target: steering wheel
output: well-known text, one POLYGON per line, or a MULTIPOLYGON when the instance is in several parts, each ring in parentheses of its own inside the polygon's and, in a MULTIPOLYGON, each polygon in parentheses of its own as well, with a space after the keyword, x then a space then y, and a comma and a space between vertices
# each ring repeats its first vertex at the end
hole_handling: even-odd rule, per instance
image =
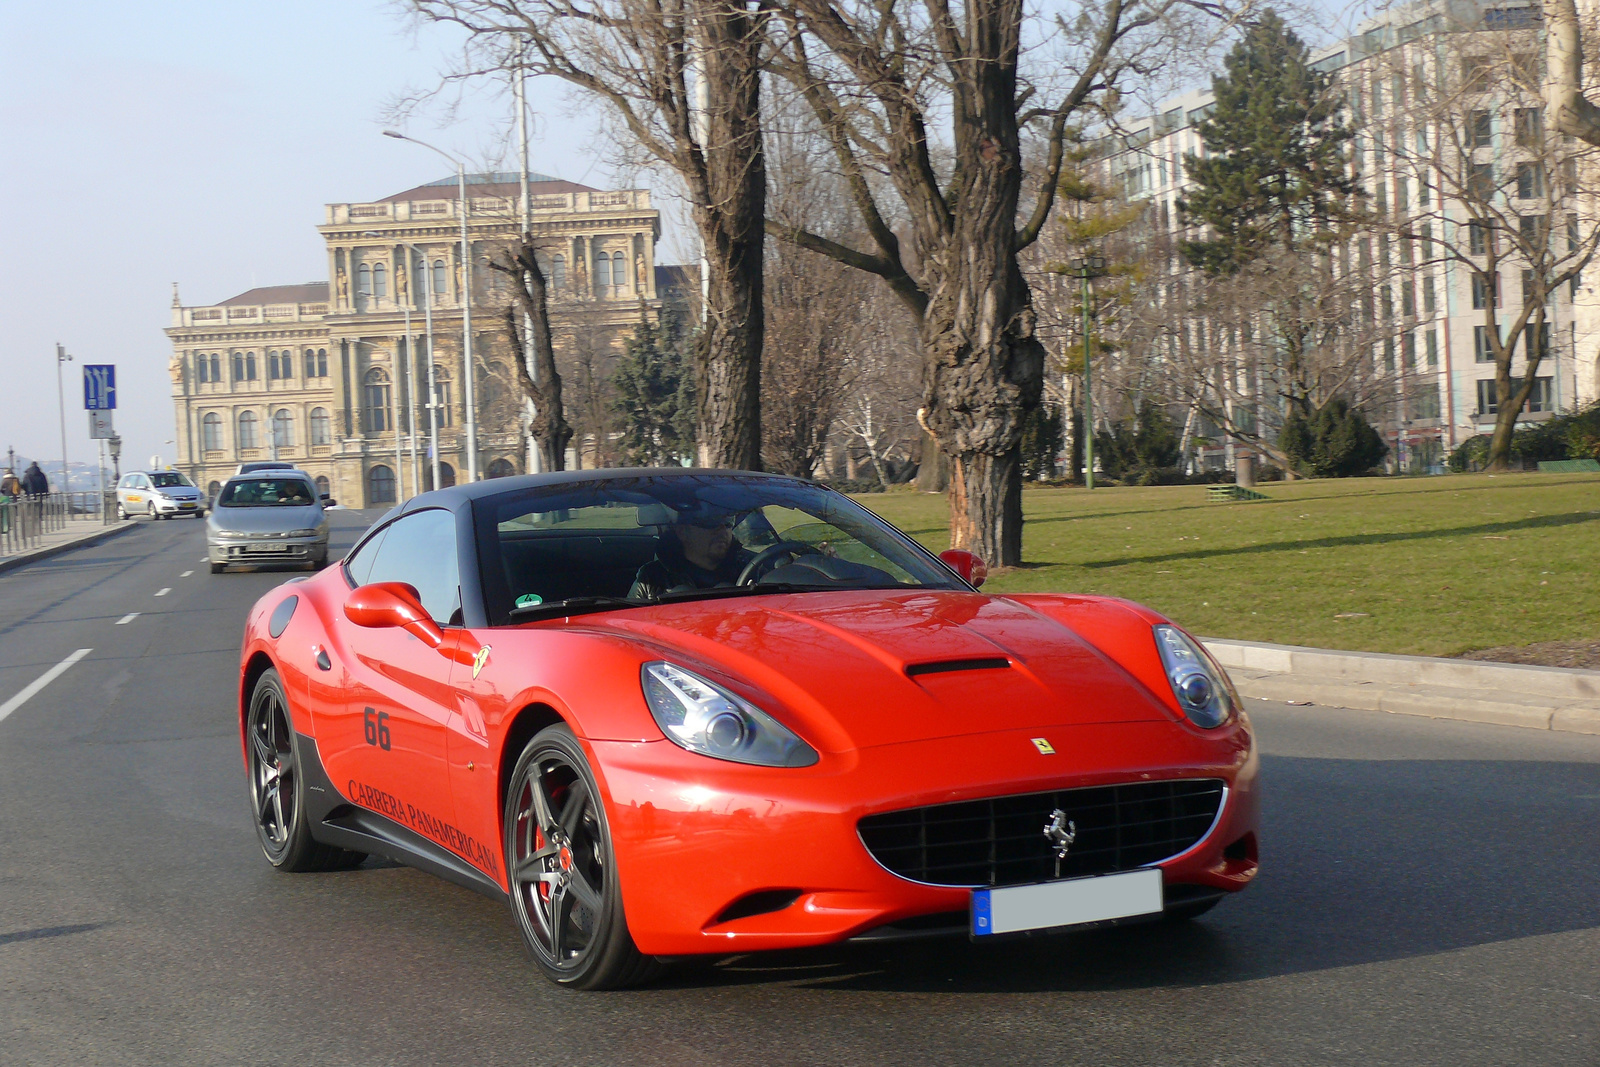
POLYGON ((815 546, 804 542, 790 540, 783 540, 761 551, 750 560, 741 571, 735 583, 740 586, 753 584, 773 568, 775 561, 784 554, 797 558, 802 555, 815 554, 820 555, 824 554, 815 546))

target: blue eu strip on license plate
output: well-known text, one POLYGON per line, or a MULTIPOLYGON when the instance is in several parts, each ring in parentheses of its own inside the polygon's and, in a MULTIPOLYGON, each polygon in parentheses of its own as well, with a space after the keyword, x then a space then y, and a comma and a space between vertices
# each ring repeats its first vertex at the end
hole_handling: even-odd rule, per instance
POLYGON ((1078 925, 1159 913, 1164 908, 1163 877, 1159 868, 1148 869, 1029 885, 972 890, 970 905, 971 933, 974 937, 1078 925))

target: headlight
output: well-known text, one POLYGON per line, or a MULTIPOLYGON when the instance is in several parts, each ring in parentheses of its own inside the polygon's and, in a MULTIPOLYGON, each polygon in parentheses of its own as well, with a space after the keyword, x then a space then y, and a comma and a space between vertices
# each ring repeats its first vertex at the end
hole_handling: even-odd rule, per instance
POLYGON ((1196 726, 1212 728, 1222 725, 1235 711, 1229 682, 1205 652, 1181 630, 1169 625, 1159 625, 1154 628, 1156 643, 1170 683, 1181 710, 1196 726))
POLYGON ((691 672, 669 663, 657 661, 645 664, 640 670, 643 691, 649 710, 668 739, 690 751, 725 760, 774 767, 806 767, 818 761, 818 753, 772 717, 727 690, 691 672))
POLYGON ((238 540, 247 539, 253 536, 257 536, 248 533, 230 530, 217 530, 217 536, 222 539, 238 540))
POLYGON ((287 536, 292 537, 312 537, 318 535, 318 530, 314 529, 303 529, 291 531, 287 536))

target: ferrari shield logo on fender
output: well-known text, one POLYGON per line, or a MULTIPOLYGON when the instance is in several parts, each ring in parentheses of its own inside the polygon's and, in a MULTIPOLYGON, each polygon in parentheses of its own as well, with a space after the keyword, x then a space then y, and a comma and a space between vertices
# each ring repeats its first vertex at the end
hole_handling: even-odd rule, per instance
POLYGON ((473 660, 472 675, 473 680, 476 680, 487 661, 491 651, 491 646, 485 645, 478 650, 473 660))
POLYGON ((1048 755, 1056 753, 1053 747, 1046 738, 1040 737, 1030 739, 1040 754, 1048 755))

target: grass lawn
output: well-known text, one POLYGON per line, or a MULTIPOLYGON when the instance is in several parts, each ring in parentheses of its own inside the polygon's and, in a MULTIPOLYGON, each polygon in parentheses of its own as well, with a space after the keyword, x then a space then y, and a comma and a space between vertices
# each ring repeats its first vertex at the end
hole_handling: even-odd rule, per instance
MULTIPOLYGON (((1378 478, 1274 483, 1259 487, 1269 501, 1210 503, 1204 486, 1104 488, 1028 488, 1024 493, 1024 566, 992 576, 985 589, 997 592, 1065 591, 1115 595, 1147 603, 1195 632, 1209 636, 1321 647, 1447 657, 1475 649, 1555 640, 1600 638, 1600 475, 1478 474, 1417 478, 1378 478)), ((897 492, 855 498, 937 551, 948 547, 946 502, 942 496, 897 492)))

